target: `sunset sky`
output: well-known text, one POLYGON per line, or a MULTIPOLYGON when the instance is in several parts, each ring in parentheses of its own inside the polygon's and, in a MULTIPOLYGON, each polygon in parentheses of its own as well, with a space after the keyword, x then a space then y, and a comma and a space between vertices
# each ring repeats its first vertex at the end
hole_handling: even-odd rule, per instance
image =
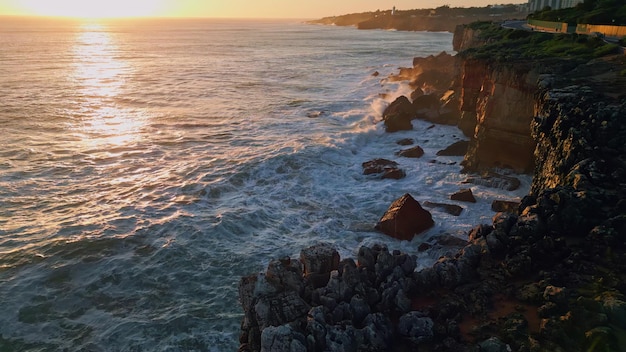
MULTIPOLYGON (((315 18, 352 13, 389 9, 394 6, 401 10, 424 8, 432 8, 444 5, 448 5, 452 7, 479 7, 499 3, 492 0, 411 0, 380 1, 370 0, 322 0, 308 1, 286 0, 0 0, 0 15, 32 15, 78 17, 142 17, 147 16, 170 17, 210 17, 233 18, 315 18)), ((527 1, 521 0, 512 0, 504 3, 522 3, 527 1)))

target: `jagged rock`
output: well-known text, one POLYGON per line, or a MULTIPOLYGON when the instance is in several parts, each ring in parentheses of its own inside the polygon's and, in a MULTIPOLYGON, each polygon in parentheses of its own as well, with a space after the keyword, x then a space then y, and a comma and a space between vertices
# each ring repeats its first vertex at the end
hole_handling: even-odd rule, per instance
POLYGON ((437 156, 463 156, 466 154, 469 143, 468 141, 458 141, 444 149, 436 153, 437 156))
POLYGON ((409 130, 413 129, 411 121, 415 116, 415 110, 406 96, 400 96, 389 105, 383 112, 383 119, 385 126, 387 132, 394 132, 402 130, 409 130))
POLYGON ((397 153, 399 156, 411 158, 419 158, 423 156, 424 154, 424 150, 419 146, 415 146, 415 147, 403 150, 397 153))
POLYGON ((463 209, 463 208, 457 205, 453 204, 438 203, 427 201, 423 203, 425 207, 434 208, 439 208, 444 210, 445 212, 454 216, 458 216, 462 213, 463 209))
POLYGON ((300 260, 292 260, 288 257, 282 259, 270 261, 266 274, 266 280, 275 286, 280 287, 300 293, 304 289, 303 270, 300 260))
POLYGON ((433 320, 420 312, 412 311, 401 316, 398 323, 398 333, 402 336, 412 341, 413 343, 418 344, 432 340, 434 336, 433 328, 434 324, 433 320))
POLYGON ((451 198, 449 199, 458 201, 476 203, 476 200, 471 190, 472 189, 461 189, 460 191, 456 192, 449 197, 451 198))
POLYGON ((304 318, 310 309, 309 304, 302 299, 298 294, 293 291, 283 291, 270 296, 264 296, 260 297, 254 307, 256 314, 256 318, 261 331, 267 327, 272 326, 279 326, 293 321, 299 318, 304 318))
POLYGON ((428 229, 434 225, 431 214, 422 208, 420 204, 409 194, 405 194, 400 198, 393 202, 389 208, 376 225, 375 228, 389 236, 403 240, 410 240, 416 235, 428 229))
POLYGON ((282 325, 280 326, 269 326, 262 331, 261 338, 261 351, 266 352, 283 352, 287 351, 294 352, 307 352, 306 344, 306 340, 303 334, 293 330, 291 326, 287 325, 282 325))
POLYGON ((491 205, 491 209, 496 212, 513 213, 517 213, 520 205, 520 202, 512 201, 494 200, 491 205))
POLYGON ((304 271, 305 275, 312 273, 326 273, 333 270, 337 270, 340 258, 336 249, 329 244, 322 243, 303 249, 300 254, 300 260, 304 265, 304 271))

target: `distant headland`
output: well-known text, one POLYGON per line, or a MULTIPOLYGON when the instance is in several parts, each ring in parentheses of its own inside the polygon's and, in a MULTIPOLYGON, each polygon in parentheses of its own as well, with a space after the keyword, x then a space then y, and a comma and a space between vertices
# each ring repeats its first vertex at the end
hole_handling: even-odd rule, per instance
POLYGON ((342 26, 354 26, 360 29, 391 29, 409 31, 444 31, 453 32, 457 25, 468 24, 476 21, 497 20, 524 19, 527 15, 526 6, 517 4, 508 4, 483 7, 457 8, 442 6, 432 9, 398 10, 399 9, 379 10, 372 12, 356 13, 322 18, 307 22, 313 24, 318 24, 342 26))

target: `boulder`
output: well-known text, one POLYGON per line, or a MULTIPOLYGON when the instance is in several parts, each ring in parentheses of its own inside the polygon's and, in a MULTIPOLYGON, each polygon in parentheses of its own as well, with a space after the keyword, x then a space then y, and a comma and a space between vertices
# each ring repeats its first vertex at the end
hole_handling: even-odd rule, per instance
POLYGON ((381 178, 384 179, 390 178, 391 179, 398 179, 402 178, 406 176, 405 172, 397 167, 399 165, 395 162, 390 160, 380 158, 369 161, 363 163, 362 166, 364 170, 363 173, 364 175, 375 174, 373 173, 381 174, 381 178))
POLYGON ((444 149, 436 153, 437 156, 464 156, 466 153, 469 145, 469 141, 458 141, 444 149))
POLYGON ((423 156, 424 155, 424 151, 420 146, 416 146, 411 148, 402 150, 397 153, 397 155, 404 157, 413 158, 419 158, 423 156))
POLYGON ((389 168, 391 169, 386 169, 381 176, 382 179, 399 179, 403 178, 407 175, 406 174, 402 169, 396 168, 389 168))
POLYGON ((411 195, 407 193, 392 203, 389 208, 376 225, 375 228, 389 236, 402 240, 411 240, 415 235, 423 232, 433 226, 434 222, 430 213, 421 207, 421 206, 411 195))
POLYGON ((472 193, 471 189, 461 189, 460 191, 456 192, 449 197, 451 198, 449 199, 458 201, 476 203, 476 200, 472 193))
POLYGON ((366 175, 377 173, 383 173, 386 169, 397 168, 398 164, 393 161, 381 158, 378 158, 362 163, 363 170, 363 174, 366 175))
POLYGON ((383 119, 385 126, 387 132, 394 132, 402 130, 412 130, 412 125, 411 121, 415 116, 415 111, 409 99, 405 96, 400 96, 387 107, 383 113, 383 119))

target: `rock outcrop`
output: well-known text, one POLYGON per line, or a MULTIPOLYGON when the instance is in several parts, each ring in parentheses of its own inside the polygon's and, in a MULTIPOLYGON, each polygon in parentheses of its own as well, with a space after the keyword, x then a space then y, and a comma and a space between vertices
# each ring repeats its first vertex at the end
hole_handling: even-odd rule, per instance
MULTIPOLYGON (((416 257, 378 245, 359 248, 357 259, 341 259, 331 246, 321 245, 303 250, 300 260, 285 258, 270 262, 265 273, 242 278, 239 290, 245 317, 242 323, 241 351, 409 351, 623 351, 626 331, 626 145, 626 101, 567 81, 566 77, 551 77, 549 85, 541 84, 547 79, 527 64, 494 65, 476 60, 476 70, 464 71, 460 94, 463 116, 474 120, 471 145, 465 157, 467 170, 502 166, 525 171, 535 164, 531 193, 518 202, 493 202, 498 211, 490 223, 475 226, 464 239, 456 239, 458 251, 442 257, 431 267, 416 271, 416 257), (516 110, 496 100, 509 99, 516 110), (492 154, 488 148, 500 148, 505 154, 492 154), (527 147, 535 151, 528 165, 527 147), (532 138, 532 143, 521 137, 525 133, 532 138), (504 149, 505 142, 517 147, 504 149)), ((468 182, 490 184, 497 187, 514 187, 520 181, 510 176, 488 172, 478 176, 468 176, 468 182)), ((406 194, 389 210, 397 215, 406 203, 420 205, 406 194)), ((456 46, 476 45, 469 35, 455 40, 456 46)), ((407 219, 408 228, 400 237, 408 240, 417 232, 407 219)), ((432 249, 436 245, 426 241, 419 251, 432 249)), ((387 229, 398 229, 397 222, 387 221, 387 229)))

